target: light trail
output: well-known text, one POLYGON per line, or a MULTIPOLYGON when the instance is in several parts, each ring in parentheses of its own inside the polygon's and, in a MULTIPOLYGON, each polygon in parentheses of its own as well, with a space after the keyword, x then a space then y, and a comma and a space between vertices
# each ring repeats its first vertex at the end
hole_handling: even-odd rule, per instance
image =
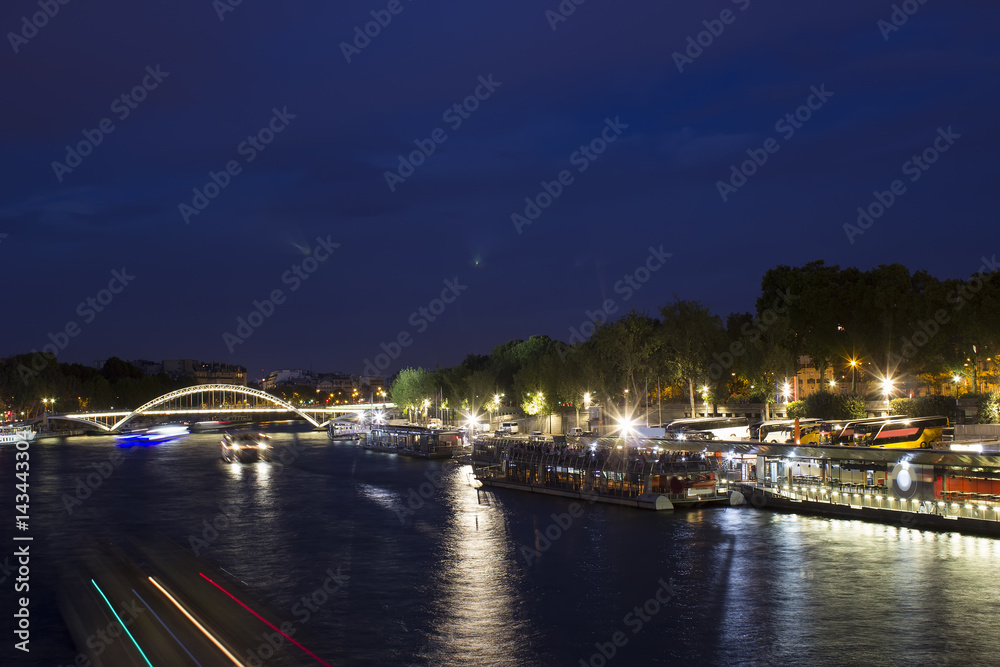
POLYGON ((246 667, 203 626, 169 593, 151 576, 147 579, 166 596, 217 648, 219 648, 237 667, 246 667))
POLYGON ((199 571, 200 576, 224 593, 260 620, 294 644, 310 656, 323 665, 327 667, 332 667, 287 634, 275 626, 215 582, 199 571))
POLYGON ((159 616, 155 612, 151 607, 133 587, 132 591, 136 596, 140 600, 167 631, 179 644, 198 667, 203 667, 200 663, 191 653, 181 640, 176 636, 159 616))
POLYGON ((91 581, 101 596, 109 607, 111 611, 133 643, 149 667, 152 667, 152 664, 147 657, 135 639, 117 613, 103 592, 93 579, 91 581))

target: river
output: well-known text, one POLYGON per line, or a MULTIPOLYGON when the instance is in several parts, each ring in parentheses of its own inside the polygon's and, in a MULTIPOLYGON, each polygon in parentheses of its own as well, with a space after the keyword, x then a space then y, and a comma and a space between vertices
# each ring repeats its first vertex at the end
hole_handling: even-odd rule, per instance
MULTIPOLYGON (((308 628, 314 653, 337 665, 483 665, 810 664, 991 664, 1000 651, 993 614, 999 603, 1000 540, 892 526, 730 507, 659 513, 504 490, 479 492, 470 485, 470 468, 447 461, 424 461, 362 450, 349 442, 331 442, 324 433, 273 431, 273 442, 285 463, 226 464, 219 459, 219 434, 194 434, 155 447, 115 449, 113 437, 79 437, 30 445, 32 653, 15 652, 9 630, 0 653, 0 664, 69 665, 77 653, 58 611, 58 574, 64 563, 95 538, 170 538, 241 579, 256 596, 308 628), (292 610, 333 572, 347 582, 303 621, 292 610), (77 489, 86 487, 91 495, 75 503, 77 489)), ((6 444, 0 453, 6 544, 13 544, 14 448, 6 444)), ((3 571, 3 616, 11 619, 13 575, 3 571)))

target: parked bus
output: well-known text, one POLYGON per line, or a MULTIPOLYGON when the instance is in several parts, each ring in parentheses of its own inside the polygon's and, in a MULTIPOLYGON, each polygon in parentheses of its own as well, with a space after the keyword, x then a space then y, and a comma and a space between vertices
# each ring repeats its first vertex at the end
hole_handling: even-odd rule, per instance
POLYGON ((860 436, 859 443, 870 447, 907 449, 914 448, 931 448, 942 440, 943 429, 949 426, 947 417, 941 416, 932 417, 894 419, 879 423, 867 424, 856 426, 856 433, 860 436))
POLYGON ((748 419, 738 417, 726 418, 712 417, 674 420, 665 425, 665 436, 669 439, 689 440, 694 439, 715 439, 732 440, 749 439, 750 435, 748 419))
POLYGON ((858 438, 857 427, 865 425, 878 424, 895 419, 902 419, 906 417, 898 415, 894 416, 868 418, 849 420, 824 420, 817 423, 808 424, 800 433, 800 444, 833 445, 852 446, 858 444, 858 438))
MULTIPOLYGON (((791 443, 794 439, 794 430, 795 420, 774 420, 757 423, 750 426, 750 438, 762 442, 783 443, 791 443)), ((820 424, 822 420, 815 418, 799 419, 800 431, 800 442, 802 442, 802 436, 813 426, 820 424)))

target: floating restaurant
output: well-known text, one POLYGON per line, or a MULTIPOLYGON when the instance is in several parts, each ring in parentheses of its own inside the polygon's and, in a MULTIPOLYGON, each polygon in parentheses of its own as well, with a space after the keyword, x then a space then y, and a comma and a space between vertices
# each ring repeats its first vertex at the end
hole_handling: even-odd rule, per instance
POLYGON ((727 472, 728 463, 722 454, 706 453, 701 446, 691 450, 675 447, 684 443, 648 440, 630 441, 627 448, 621 438, 601 438, 597 439, 567 438, 567 442, 534 441, 522 438, 503 438, 486 437, 475 440, 471 459, 475 476, 483 485, 658 510, 729 502, 729 489, 719 485, 720 475, 727 472))
POLYGON ((846 446, 819 447, 742 442, 709 443, 709 449, 721 452, 730 460, 740 462, 733 483, 733 504, 747 503, 759 507, 903 524, 911 527, 1000 534, 1000 453, 983 451, 983 444, 958 444, 949 449, 892 449, 846 446))
POLYGON ((983 444, 954 444, 951 449, 898 449, 858 446, 809 446, 748 441, 688 441, 636 438, 567 439, 567 444, 492 437, 477 439, 471 456, 475 477, 484 485, 660 510, 727 504, 901 524, 909 527, 1000 534, 1000 451, 983 451, 983 444))
POLYGON ((360 444, 366 449, 428 459, 451 458, 462 449, 462 434, 456 430, 431 429, 423 426, 399 425, 375 425, 360 444))

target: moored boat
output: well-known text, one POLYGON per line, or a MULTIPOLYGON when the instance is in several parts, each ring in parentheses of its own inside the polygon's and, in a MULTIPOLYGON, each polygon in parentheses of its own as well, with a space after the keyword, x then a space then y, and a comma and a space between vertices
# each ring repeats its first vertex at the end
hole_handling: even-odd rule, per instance
POLYGON ((0 444, 13 443, 21 441, 31 441, 36 437, 36 432, 29 426, 20 426, 11 425, 7 426, 0 426, 0 444))
POLYGON ((729 502, 729 491, 720 487, 718 473, 724 466, 722 456, 680 447, 693 447, 695 443, 677 443, 676 449, 670 441, 641 439, 601 438, 591 443, 535 442, 518 438, 479 438, 474 445, 471 458, 476 478, 484 485, 660 510, 729 502))

